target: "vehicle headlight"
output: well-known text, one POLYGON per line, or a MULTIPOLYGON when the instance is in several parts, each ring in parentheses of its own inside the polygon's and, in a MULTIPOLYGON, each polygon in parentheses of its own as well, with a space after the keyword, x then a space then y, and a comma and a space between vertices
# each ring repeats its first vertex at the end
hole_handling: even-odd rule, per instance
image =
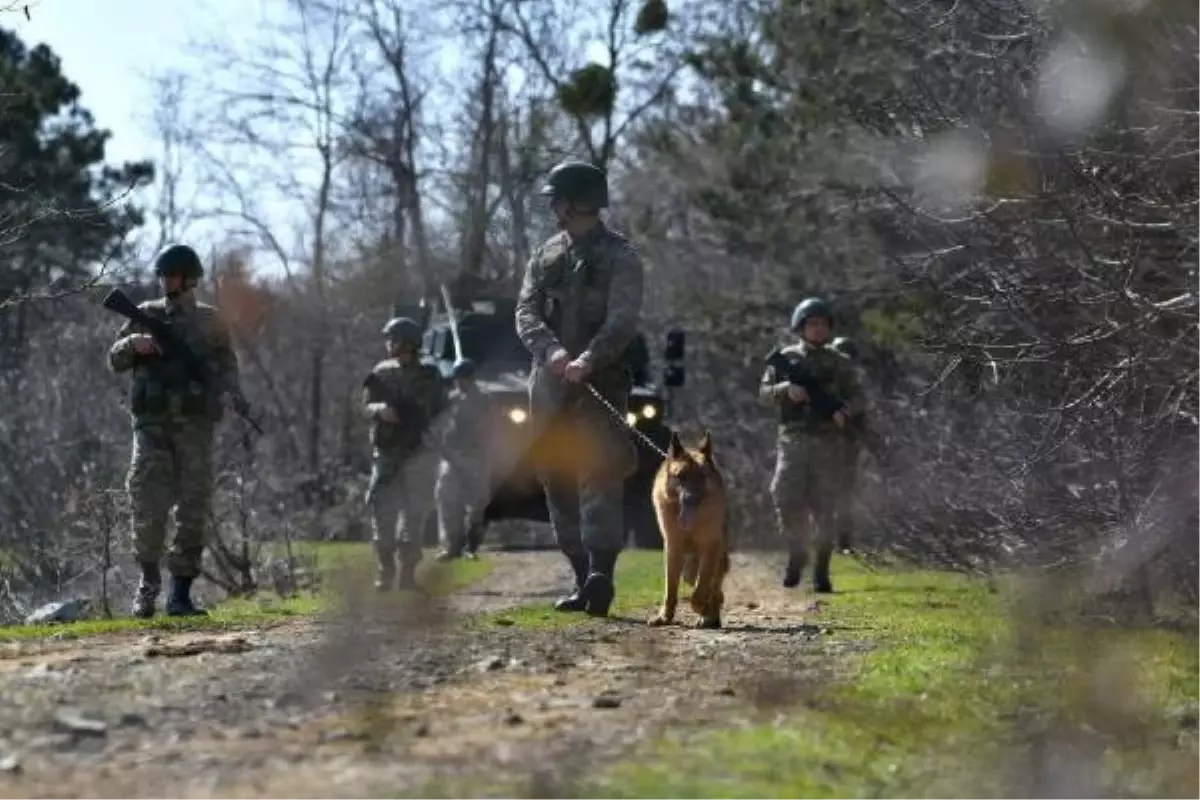
POLYGON ((528 415, 525 409, 518 407, 513 407, 507 413, 508 418, 512 423, 520 425, 524 423, 527 419, 528 415))
POLYGON ((653 404, 645 404, 641 410, 641 415, 646 419, 652 419, 657 416, 658 410, 653 404))
POLYGON ((628 412, 626 416, 626 420, 628 425, 632 427, 636 425, 638 418, 636 414, 632 412, 628 412))

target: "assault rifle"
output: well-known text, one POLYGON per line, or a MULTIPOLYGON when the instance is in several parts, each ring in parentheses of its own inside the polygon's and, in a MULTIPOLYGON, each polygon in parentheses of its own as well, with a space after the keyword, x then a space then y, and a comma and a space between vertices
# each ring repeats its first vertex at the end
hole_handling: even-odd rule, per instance
MULTIPOLYGON (((785 356, 780 348, 776 347, 766 356, 766 365, 773 368, 778 378, 805 389, 811 407, 822 419, 831 418, 836 412, 845 408, 845 402, 825 389, 816 378, 801 365, 792 362, 785 356)), ((849 420, 846 429, 855 438, 881 463, 885 463, 887 456, 885 443, 878 433, 866 425, 863 415, 856 415, 849 420)))
POLYGON ((362 385, 381 396, 381 401, 387 404, 397 416, 398 422, 387 424, 403 426, 400 429, 402 435, 398 437, 397 447, 416 450, 423 442, 425 430, 428 426, 425 412, 414 400, 391 393, 375 372, 369 372, 362 385))
MULTIPOLYGON (((207 364, 183 341, 177 336, 167 323, 160 319, 147 314, 134 303, 120 288, 113 288, 102 300, 103 307, 120 315, 143 328, 153 337, 165 359, 176 360, 183 365, 190 379, 207 386, 212 386, 213 376, 207 364)), ((263 434, 263 429, 250 415, 249 403, 239 390, 232 388, 229 392, 234 411, 253 428, 256 433, 263 434)))

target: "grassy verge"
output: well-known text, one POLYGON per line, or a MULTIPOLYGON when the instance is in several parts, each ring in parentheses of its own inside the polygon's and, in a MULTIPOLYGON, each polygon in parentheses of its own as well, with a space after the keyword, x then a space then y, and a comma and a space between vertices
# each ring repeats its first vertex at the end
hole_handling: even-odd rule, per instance
MULTIPOLYGON (((648 609, 661 602, 663 571, 661 551, 627 550, 620 557, 616 572, 617 595, 611 612, 612 616, 642 619, 648 615, 648 609)), ((552 610, 554 599, 548 598, 542 602, 479 616, 471 620, 470 624, 478 626, 504 625, 530 629, 543 629, 578 624, 587 618, 576 614, 565 614, 552 610)), ((564 592, 570 587, 563 585, 564 592)))
MULTIPOLYGON (((222 630, 268 626, 315 615, 329 608, 334 592, 326 591, 306 592, 286 597, 264 592, 253 597, 229 599, 211 606, 207 617, 191 618, 169 618, 161 615, 149 620, 139 620, 124 616, 111 619, 89 619, 67 624, 23 625, 0 627, 0 642, 42 638, 71 639, 97 635, 147 630, 222 630)), ((299 543, 293 547, 293 554, 310 562, 323 577, 343 568, 356 568, 364 574, 369 574, 373 560, 369 543, 299 543)), ((430 551, 421 565, 419 576, 427 577, 436 569, 436 578, 429 587, 437 594, 446 594, 475 582, 491 572, 491 564, 485 557, 475 561, 458 560, 445 565, 433 565, 430 551)))
MULTIPOLYGON (((694 734, 654 744, 582 788, 583 796, 640 797, 1036 796, 1044 792, 1081 791, 1087 796, 1197 796, 1195 718, 1199 667, 1196 637, 1156 630, 1048 628, 1024 621, 1012 612, 1009 593, 961 576, 916 571, 872 573, 845 559, 835 566, 839 591, 823 614, 835 637, 874 640, 878 646, 853 660, 851 680, 829 686, 752 727, 694 734)), ((630 605, 655 603, 658 577, 635 558, 626 563, 621 583, 630 605)), ((563 624, 525 611, 515 617, 518 625, 563 624)))

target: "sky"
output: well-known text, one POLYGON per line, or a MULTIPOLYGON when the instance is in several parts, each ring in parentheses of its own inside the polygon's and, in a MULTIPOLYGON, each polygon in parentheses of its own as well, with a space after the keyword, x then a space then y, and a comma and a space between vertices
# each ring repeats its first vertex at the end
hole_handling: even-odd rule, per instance
POLYGON ((144 110, 152 95, 147 75, 163 69, 187 67, 185 52, 189 31, 217 28, 236 23, 238 10, 247 8, 245 0, 211 0, 179 2, 164 0, 30 0, 28 21, 22 13, 7 13, 0 17, 0 24, 15 30, 28 47, 44 42, 60 57, 65 74, 81 88, 83 104, 91 111, 99 126, 114 132, 108 147, 108 159, 114 162, 154 157, 158 146, 148 134, 144 110))
MULTIPOLYGON (((0 11, 0 25, 14 29, 28 47, 44 42, 60 57, 65 75, 80 87, 82 104, 91 112, 98 127, 111 131, 105 159, 111 163, 158 158, 160 147, 150 124, 154 95, 151 76, 171 72, 194 73, 197 65, 188 44, 216 36, 225 41, 251 42, 260 26, 254 23, 283 8, 286 0, 28 0, 15 0, 28 6, 29 20, 22 11, 0 11)), ((274 225, 284 229, 281 239, 294 242, 299 232, 290 221, 303 216, 286 198, 264 200, 274 225)), ((444 69, 457 60, 454 46, 442 47, 441 61, 444 69)), ((151 206, 157 192, 153 186, 141 194, 142 201, 151 206)), ((603 57, 598 42, 587 48, 585 57, 603 57)), ((156 232, 152 222, 144 229, 148 239, 153 239, 156 232)), ((220 231, 209 228, 202 235, 220 238, 220 231)), ((1 10, 14 0, 0 0, 1 10)))

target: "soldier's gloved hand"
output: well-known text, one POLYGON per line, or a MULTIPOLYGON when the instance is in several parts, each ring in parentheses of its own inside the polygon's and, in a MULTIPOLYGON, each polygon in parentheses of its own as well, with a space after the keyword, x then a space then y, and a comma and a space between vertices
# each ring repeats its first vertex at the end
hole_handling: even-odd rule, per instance
POLYGON ((153 336, 146 334, 134 334, 129 337, 130 343, 135 353, 139 355, 146 355, 159 354, 161 351, 153 336))
POLYGON ((546 360, 546 367, 549 372, 557 377, 562 377, 570 360, 569 354, 563 347, 557 347, 548 356, 546 360))
POLYGON ((569 362, 566 366, 564 372, 564 377, 568 382, 575 383, 584 382, 591 373, 591 365, 585 361, 576 359, 569 362))
POLYGON ((789 384, 787 390, 787 397, 793 402, 799 404, 806 403, 809 399, 807 391, 801 386, 794 384, 789 384))

